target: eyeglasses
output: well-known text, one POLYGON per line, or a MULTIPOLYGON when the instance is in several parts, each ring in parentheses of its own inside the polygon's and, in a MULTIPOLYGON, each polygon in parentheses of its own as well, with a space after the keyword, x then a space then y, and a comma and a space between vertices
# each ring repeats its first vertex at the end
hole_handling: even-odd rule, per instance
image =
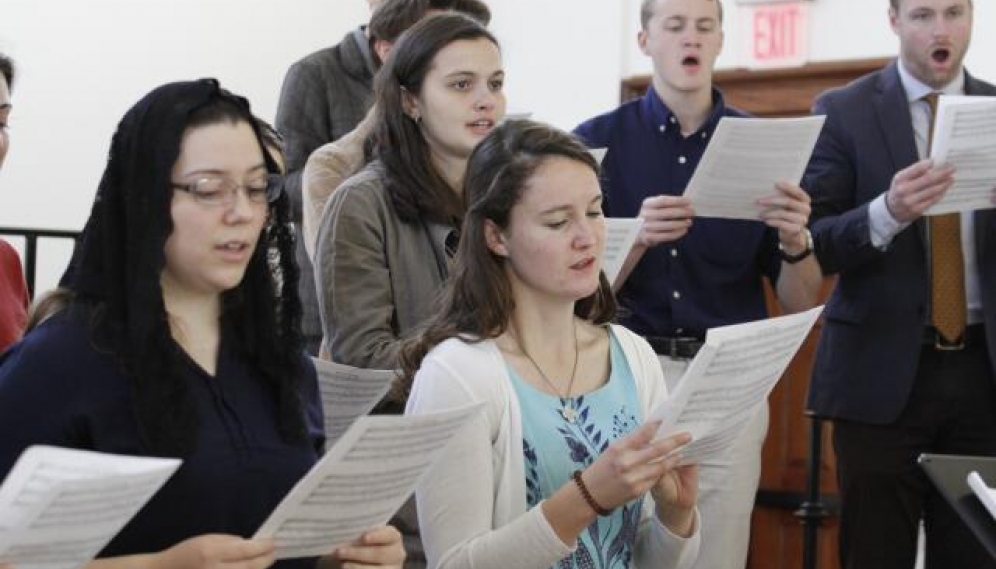
POLYGON ((198 202, 205 205, 215 207, 229 207, 234 203, 237 191, 242 188, 246 197, 250 202, 262 204, 275 202, 282 192, 283 177, 274 173, 266 176, 257 178, 241 184, 228 178, 214 177, 205 177, 186 184, 171 183, 171 188, 187 192, 198 202))

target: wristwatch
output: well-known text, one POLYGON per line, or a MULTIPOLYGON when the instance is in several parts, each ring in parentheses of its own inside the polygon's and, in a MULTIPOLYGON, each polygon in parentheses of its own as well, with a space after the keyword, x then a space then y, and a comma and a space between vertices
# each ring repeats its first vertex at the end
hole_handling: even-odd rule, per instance
POLYGON ((781 242, 779 242, 779 251, 783 261, 789 264, 794 264, 803 260, 812 254, 814 250, 813 239, 811 233, 808 229, 804 229, 805 237, 805 247, 803 251, 793 254, 787 252, 781 242))

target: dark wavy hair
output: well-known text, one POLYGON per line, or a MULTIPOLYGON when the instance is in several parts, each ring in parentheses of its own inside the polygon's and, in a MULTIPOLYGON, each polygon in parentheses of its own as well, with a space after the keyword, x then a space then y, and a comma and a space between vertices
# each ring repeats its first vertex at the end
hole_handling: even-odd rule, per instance
POLYGON ((491 21, 491 12, 487 5, 479 0, 382 0, 374 10, 368 24, 368 32, 372 39, 394 42, 407 30, 424 17, 430 10, 451 11, 457 12, 473 18, 486 27, 491 21))
MULTIPOLYGON (((130 380, 136 418, 143 444, 148 453, 185 456, 195 449, 199 419, 194 401, 180 375, 182 351, 171 335, 159 277, 165 265, 164 245, 173 228, 171 216, 171 172, 179 154, 183 135, 188 129, 220 123, 246 123, 253 129, 268 169, 276 173, 276 165, 263 145, 261 132, 246 100, 221 88, 213 78, 198 81, 171 83, 153 90, 126 113, 113 136, 109 158, 86 229, 79 260, 70 284, 75 294, 72 306, 85 312, 95 347, 114 356, 130 380)), ((226 341, 274 393, 281 436, 292 443, 306 438, 300 389, 304 372, 300 329, 301 305, 297 292, 298 269, 294 261, 294 239, 289 223, 289 198, 284 194, 270 205, 268 225, 261 233, 241 283, 221 295, 221 329, 226 341), (278 252, 279 284, 268 264, 267 250, 278 252)))
POLYGON ((12 59, 0 52, 0 74, 6 81, 9 90, 13 90, 13 86, 15 75, 15 67, 12 59))
POLYGON ((482 24, 467 16, 450 13, 425 18, 403 34, 391 51, 384 66, 375 78, 375 126, 370 139, 375 156, 384 163, 386 174, 386 190, 400 219, 409 223, 427 220, 446 225, 458 226, 463 214, 463 204, 459 195, 451 189, 431 161, 429 146, 418 124, 405 113, 403 92, 418 95, 436 54, 451 43, 462 40, 486 39, 498 46, 497 40, 482 24))
MULTIPOLYGON (((525 120, 511 120, 497 127, 477 146, 470 157, 464 181, 464 194, 468 205, 450 278, 443 293, 440 309, 419 335, 405 342, 400 351, 401 387, 406 392, 426 353, 444 340, 458 336, 470 342, 477 342, 499 336, 505 331, 515 306, 511 285, 505 270, 506 259, 488 249, 485 229, 488 219, 502 229, 508 228, 511 211, 520 200, 527 183, 545 161, 555 157, 567 158, 589 167, 598 175, 598 163, 585 146, 571 135, 541 123, 525 120)), ((617 305, 609 283, 602 272, 598 288, 592 295, 576 301, 574 313, 579 317, 597 324, 609 323, 615 316, 617 305)))

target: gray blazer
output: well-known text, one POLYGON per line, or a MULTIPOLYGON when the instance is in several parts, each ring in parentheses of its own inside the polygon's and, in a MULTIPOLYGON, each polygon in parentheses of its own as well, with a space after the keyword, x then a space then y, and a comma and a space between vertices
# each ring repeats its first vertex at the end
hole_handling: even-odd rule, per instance
POLYGON ((399 339, 427 320, 434 311, 436 300, 448 275, 445 241, 454 228, 432 223, 407 223, 398 218, 384 186, 384 166, 375 160, 342 185, 325 206, 319 228, 316 252, 316 281, 324 335, 323 350, 333 361, 363 368, 392 369, 396 367, 399 339))
MULTIPOLYGON (((285 157, 287 172, 284 187, 291 200, 293 221, 300 227, 302 216, 302 198, 301 175, 307 159, 315 149, 352 131, 365 115, 372 102, 372 83, 376 66, 364 28, 358 28, 347 34, 339 44, 308 55, 290 67, 284 80, 276 115, 276 127, 285 139, 285 157)), ((302 330, 309 345, 309 351, 314 352, 321 333, 312 265, 304 247, 303 239, 298 238, 296 258, 301 270, 301 279, 299 287, 303 308, 302 330)))

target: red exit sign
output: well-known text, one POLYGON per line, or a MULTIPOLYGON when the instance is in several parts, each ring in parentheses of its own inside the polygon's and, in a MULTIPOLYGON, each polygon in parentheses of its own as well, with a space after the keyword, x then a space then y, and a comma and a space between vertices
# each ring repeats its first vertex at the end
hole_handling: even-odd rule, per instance
POLYGON ((797 66, 805 63, 808 57, 809 29, 809 4, 802 2, 788 2, 775 4, 744 7, 742 20, 746 25, 746 58, 748 67, 786 67, 797 66))

